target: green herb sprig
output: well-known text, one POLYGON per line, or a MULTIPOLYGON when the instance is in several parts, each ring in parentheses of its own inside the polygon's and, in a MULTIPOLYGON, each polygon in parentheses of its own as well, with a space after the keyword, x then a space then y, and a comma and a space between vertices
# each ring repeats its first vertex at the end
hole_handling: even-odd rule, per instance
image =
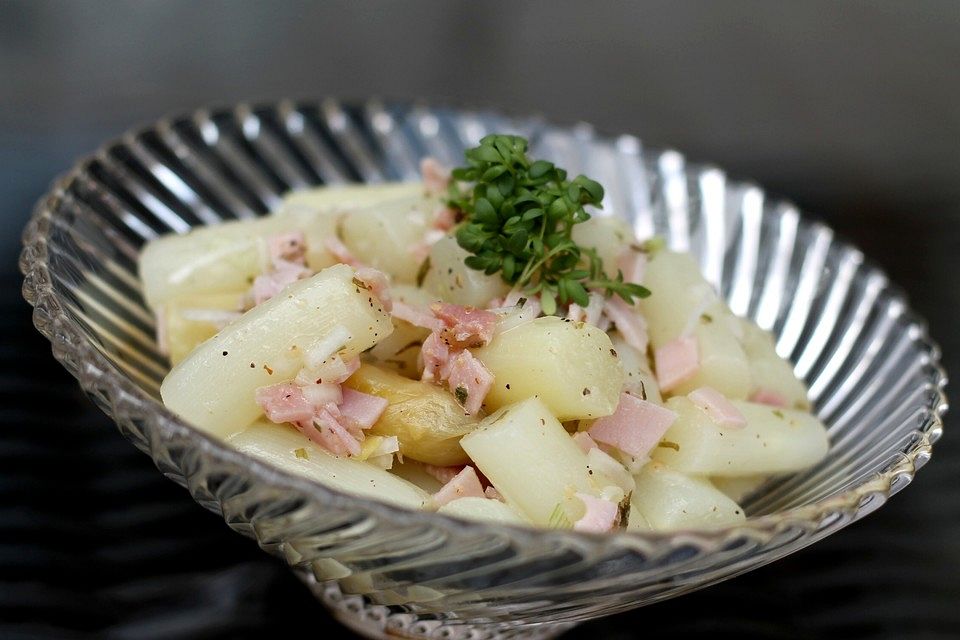
POLYGON ((472 254, 464 260, 468 267, 493 275, 499 273, 504 281, 531 294, 540 294, 543 312, 550 316, 557 311, 557 303, 585 306, 589 303, 588 290, 594 289, 622 297, 628 304, 650 295, 649 290, 638 284, 624 281, 622 271, 609 277, 595 249, 578 246, 572 239, 573 227, 590 219, 585 205, 600 207, 605 192, 599 183, 582 175, 568 181, 566 171, 545 160, 531 160, 527 155, 528 142, 520 136, 493 134, 483 138, 478 146, 465 152, 467 165, 453 170, 448 205, 464 213, 464 221, 455 232, 458 244, 472 254), (471 185, 466 189, 460 188, 460 182, 471 185))

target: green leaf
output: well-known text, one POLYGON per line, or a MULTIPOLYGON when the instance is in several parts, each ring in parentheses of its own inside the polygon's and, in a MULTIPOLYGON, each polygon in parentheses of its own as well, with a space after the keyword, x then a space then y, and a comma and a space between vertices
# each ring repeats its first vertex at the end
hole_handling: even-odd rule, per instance
POLYGON ((513 255, 507 255, 503 257, 502 274, 504 279, 509 282, 514 281, 516 263, 513 255))
POLYGON ((472 269, 481 271, 485 270, 487 266, 487 262, 481 257, 476 255, 465 257, 464 262, 465 264, 472 269))
POLYGON ((501 163, 504 159, 498 151, 494 147, 483 145, 472 150, 471 150, 476 158, 484 162, 497 163, 501 163))
POLYGON ((478 221, 487 224, 489 223, 496 224, 498 221, 497 213, 490 201, 485 198, 480 198, 475 202, 474 209, 474 214, 478 221))
POLYGON ((526 247, 528 236, 527 232, 522 229, 513 234, 508 241, 507 245, 507 249, 516 255, 521 255, 526 247))
POLYGON ((553 163, 543 160, 537 160, 530 165, 529 172, 530 177, 537 179, 544 176, 554 168, 553 163))
POLYGON ((491 185, 487 187, 485 195, 487 200, 492 204, 494 208, 498 210, 502 207, 505 200, 499 189, 491 185))
POLYGON ((505 165, 494 165, 485 171, 479 180, 482 182, 491 182, 509 170, 505 165))
POLYGON ((522 221, 526 222, 530 221, 542 216, 544 212, 542 208, 537 207, 537 208, 530 209, 524 212, 522 216, 522 221))
POLYGON ((569 296, 574 302, 582 307, 585 307, 589 305, 589 299, 588 294, 578 279, 570 279, 565 281, 568 283, 566 289, 569 296))
POLYGON ((542 289, 541 294, 541 307, 544 314, 548 316, 555 315, 557 309, 556 300, 552 294, 542 289))
POLYGON ((511 174, 507 173, 499 177, 496 183, 501 194, 505 197, 513 192, 515 185, 515 179, 511 174))
POLYGON ((555 199, 550 205, 549 210, 549 215, 555 220, 564 217, 568 212, 568 203, 564 198, 560 197, 555 199))
POLYGON ((604 195, 604 189, 599 183, 586 177, 581 175, 576 180, 583 190, 589 194, 590 198, 590 202, 596 204, 602 202, 604 195))

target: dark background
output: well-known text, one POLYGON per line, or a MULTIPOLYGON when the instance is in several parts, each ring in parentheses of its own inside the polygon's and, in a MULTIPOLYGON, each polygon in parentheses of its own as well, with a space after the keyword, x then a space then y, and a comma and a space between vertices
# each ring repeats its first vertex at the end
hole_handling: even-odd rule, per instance
MULTIPOLYGON (((590 121, 604 131, 637 133, 648 145, 676 147, 693 159, 711 161, 793 199, 859 244, 906 289, 945 350, 947 369, 960 370, 956 325, 960 315, 960 10, 959 2, 480 2, 0 2, 0 355, 0 638, 172 638, 255 637, 292 624, 329 635, 341 632, 285 569, 196 505, 119 436, 52 359, 47 345, 32 329, 15 268, 20 233, 34 201, 71 162, 109 137, 172 111, 245 100, 327 96, 417 98, 544 115, 559 122, 590 121)), ((568 638, 633 637, 648 633, 740 632, 751 638, 960 637, 960 449, 952 436, 953 416, 931 464, 908 490, 861 523, 781 562, 701 593, 579 627, 568 638)))

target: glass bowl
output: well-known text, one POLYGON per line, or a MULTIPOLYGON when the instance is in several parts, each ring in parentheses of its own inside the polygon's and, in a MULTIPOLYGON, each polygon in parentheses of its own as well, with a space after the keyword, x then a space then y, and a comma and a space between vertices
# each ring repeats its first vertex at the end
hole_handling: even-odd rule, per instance
POLYGON ((883 273, 824 225, 803 218, 791 204, 769 200, 756 185, 730 180, 717 168, 688 163, 678 152, 645 150, 635 136, 598 136, 589 126, 560 127, 532 118, 372 101, 348 105, 329 100, 203 110, 130 132, 81 161, 42 199, 25 231, 21 262, 24 297, 33 305, 35 326, 51 340, 53 353, 130 440, 206 508, 221 514, 229 526, 285 560, 339 620, 369 637, 472 638, 551 636, 581 621, 675 597, 753 569, 809 545, 877 509, 910 482, 942 432, 945 375, 925 327, 883 273), (691 251, 734 311, 775 332, 778 350, 808 384, 818 414, 829 427, 831 449, 827 459, 806 472, 768 482, 743 504, 750 518, 741 526, 707 531, 596 535, 469 522, 353 497, 269 467, 192 428, 160 404, 157 390, 167 367, 154 342, 154 319, 144 306, 136 275, 138 247, 153 236, 222 220, 260 216, 276 206, 285 191, 318 184, 416 179, 419 158, 429 154, 448 164, 458 163, 464 148, 491 131, 520 133, 530 139, 533 153, 599 180, 608 189, 603 214, 626 217, 641 237, 662 234, 673 248, 691 251))

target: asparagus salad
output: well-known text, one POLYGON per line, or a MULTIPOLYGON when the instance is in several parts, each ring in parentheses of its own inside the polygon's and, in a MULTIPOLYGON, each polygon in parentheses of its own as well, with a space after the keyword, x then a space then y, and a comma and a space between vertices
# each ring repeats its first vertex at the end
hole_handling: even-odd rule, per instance
POLYGON ((422 182, 323 188, 289 193, 276 212, 258 219, 230 222, 157 239, 144 246, 139 263, 145 298, 158 317, 158 343, 173 365, 160 390, 164 404, 190 423, 256 458, 349 493, 466 518, 595 532, 703 528, 735 524, 746 518, 737 501, 771 475, 794 472, 819 462, 829 447, 825 428, 810 412, 805 387, 777 354, 771 336, 750 321, 734 316, 688 255, 670 251, 656 238, 638 242, 624 221, 590 214, 603 202, 602 185, 582 175, 571 179, 551 162, 529 159, 525 139, 493 134, 465 153, 465 166, 449 171, 429 158, 422 163, 422 182))

